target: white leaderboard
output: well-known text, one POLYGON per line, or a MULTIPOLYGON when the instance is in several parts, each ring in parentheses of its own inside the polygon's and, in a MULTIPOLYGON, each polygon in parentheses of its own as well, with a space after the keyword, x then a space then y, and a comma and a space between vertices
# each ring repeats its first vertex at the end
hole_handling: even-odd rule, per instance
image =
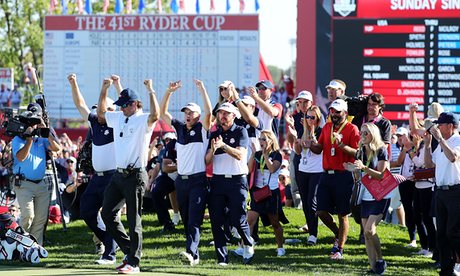
MULTIPOLYGON (((202 105, 201 97, 193 82, 195 78, 203 80, 213 104, 218 100, 217 85, 225 80, 232 80, 237 87, 254 85, 259 79, 259 46, 258 15, 148 15, 144 16, 47 16, 45 20, 44 75, 44 89, 47 100, 48 109, 52 118, 79 118, 80 116, 73 104, 70 87, 67 81, 67 74, 76 73, 81 91, 89 107, 98 101, 102 80, 112 74, 120 75, 123 87, 137 91, 144 103, 145 109, 149 108, 147 94, 142 81, 148 78, 152 79, 160 101, 170 81, 182 80, 183 86, 181 90, 173 95, 170 106, 170 110, 173 116, 181 118, 180 108, 188 102, 192 101, 202 105)), ((115 88, 110 88, 110 96, 115 99, 116 95, 115 88)))

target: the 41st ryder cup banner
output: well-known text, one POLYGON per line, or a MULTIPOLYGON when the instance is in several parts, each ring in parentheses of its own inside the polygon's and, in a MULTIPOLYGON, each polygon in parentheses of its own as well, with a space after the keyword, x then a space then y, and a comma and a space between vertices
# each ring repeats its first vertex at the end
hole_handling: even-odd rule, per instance
MULTIPOLYGON (((170 81, 182 80, 183 86, 180 93, 172 97, 171 110, 174 116, 181 116, 180 108, 188 102, 193 101, 202 104, 200 95, 193 82, 195 78, 203 80, 213 103, 218 99, 217 85, 225 80, 232 80, 237 87, 254 85, 259 76, 259 36, 257 15, 143 15, 139 16, 49 16, 45 17, 44 60, 44 87, 49 110, 53 118, 79 118, 79 114, 73 104, 70 87, 66 78, 69 73, 76 73, 79 85, 87 104, 91 105, 97 102, 103 78, 115 74, 120 75, 123 87, 128 87, 138 91, 148 110, 147 94, 143 85, 143 79, 149 78, 153 79, 154 87, 161 99, 170 81)), ((116 98, 115 90, 111 88, 109 96, 116 98)))

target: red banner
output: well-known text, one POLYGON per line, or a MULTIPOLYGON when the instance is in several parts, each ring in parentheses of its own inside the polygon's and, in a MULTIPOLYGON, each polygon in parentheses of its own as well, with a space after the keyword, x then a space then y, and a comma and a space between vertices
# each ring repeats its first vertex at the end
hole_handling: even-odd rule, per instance
POLYGON ((187 15, 147 15, 135 16, 125 15, 123 16, 47 16, 45 19, 45 30, 74 30, 97 31, 189 31, 207 31, 230 30, 258 30, 258 15, 199 15, 195 16, 187 15))

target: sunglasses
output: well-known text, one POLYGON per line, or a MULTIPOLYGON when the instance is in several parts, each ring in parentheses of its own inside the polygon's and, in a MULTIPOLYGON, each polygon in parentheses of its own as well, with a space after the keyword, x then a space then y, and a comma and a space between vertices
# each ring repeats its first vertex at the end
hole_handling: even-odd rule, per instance
POLYGON ((360 132, 360 135, 363 136, 368 136, 366 135, 371 134, 367 131, 364 131, 360 132))
POLYGON ((225 87, 219 87, 219 90, 220 92, 225 91, 229 88, 225 87))
POLYGON ((285 176, 279 176, 279 180, 284 180, 285 178, 285 176))
POLYGON ((267 138, 261 137, 257 139, 260 141, 265 141, 263 142, 267 141, 267 138))
POLYGON ((312 120, 317 119, 315 118, 317 117, 313 116, 306 115, 305 118, 307 119, 311 119, 312 120))
POLYGON ((74 163, 74 161, 70 160, 65 161, 68 163, 74 163))
POLYGON ((259 90, 266 90, 267 88, 263 86, 257 86, 256 88, 259 90))
POLYGON ((132 104, 132 101, 130 101, 120 106, 121 108, 125 108, 132 104))

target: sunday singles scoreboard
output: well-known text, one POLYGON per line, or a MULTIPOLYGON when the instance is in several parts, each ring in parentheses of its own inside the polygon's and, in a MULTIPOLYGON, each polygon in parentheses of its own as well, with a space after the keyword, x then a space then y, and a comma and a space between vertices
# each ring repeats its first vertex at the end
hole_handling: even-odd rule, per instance
POLYGON ((347 95, 354 95, 356 90, 367 94, 378 92, 384 95, 386 107, 384 115, 391 120, 408 120, 408 105, 414 101, 425 108, 418 115, 423 118, 423 112, 431 102, 439 102, 447 110, 460 113, 460 0, 416 0, 348 0, 346 1, 334 1, 331 27, 333 31, 332 56, 332 68, 333 76, 345 80, 347 84, 347 95))
MULTIPOLYGON (((173 95, 169 109, 174 116, 181 116, 180 109, 188 102, 195 102, 202 105, 201 97, 194 84, 193 79, 202 79, 213 104, 218 100, 217 86, 224 80, 232 80, 237 87, 254 85, 259 79, 259 36, 257 15, 142 15, 140 16, 49 16, 45 17, 44 52, 44 88, 50 114, 54 118, 81 118, 73 103, 70 86, 67 81, 67 75, 73 73, 77 74, 77 81, 88 106, 97 103, 103 79, 113 74, 120 75, 123 88, 131 88, 138 92, 147 110, 148 106, 147 93, 143 84, 144 79, 151 78, 160 101, 170 81, 182 80, 183 87, 173 95)), ((115 88, 110 88, 109 96, 116 100, 115 88)))

